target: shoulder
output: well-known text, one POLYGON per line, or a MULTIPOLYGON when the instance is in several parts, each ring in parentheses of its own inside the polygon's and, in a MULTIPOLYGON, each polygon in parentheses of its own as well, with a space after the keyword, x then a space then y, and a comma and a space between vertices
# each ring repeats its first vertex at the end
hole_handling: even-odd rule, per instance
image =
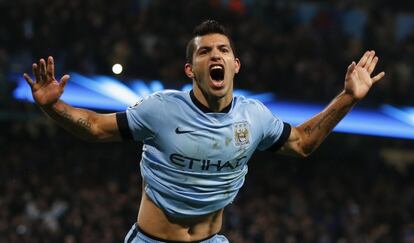
POLYGON ((154 98, 160 100, 168 102, 169 101, 185 100, 188 95, 188 92, 184 91, 172 90, 163 90, 154 93, 150 95, 154 100, 154 98))
POLYGON ((161 90, 163 91, 158 91, 144 97, 137 101, 134 105, 130 106, 130 108, 133 108, 138 106, 142 104, 149 104, 153 103, 159 105, 159 104, 178 99, 183 99, 185 96, 186 92, 182 91, 172 90, 161 90))
POLYGON ((172 90, 168 89, 166 90, 164 90, 155 92, 148 96, 146 97, 161 99, 172 99, 184 96, 187 93, 183 91, 172 90))
POLYGON ((188 92, 186 91, 181 91, 169 89, 161 91, 160 91, 153 94, 154 95, 161 97, 165 99, 181 99, 188 95, 188 92))
POLYGON ((239 106, 239 108, 259 110, 267 109, 265 105, 260 101, 256 99, 248 98, 247 98, 243 96, 235 96, 234 98, 237 106, 239 106))

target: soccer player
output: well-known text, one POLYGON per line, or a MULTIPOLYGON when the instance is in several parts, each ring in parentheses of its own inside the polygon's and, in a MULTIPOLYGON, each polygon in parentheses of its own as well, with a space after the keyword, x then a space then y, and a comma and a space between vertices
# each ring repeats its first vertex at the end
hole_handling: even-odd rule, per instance
POLYGON ((378 60, 374 51, 366 51, 358 63, 352 62, 346 71, 344 88, 324 110, 299 126, 293 127, 274 115, 259 101, 233 95, 233 81, 241 66, 240 60, 234 55, 234 47, 225 29, 218 22, 210 20, 202 23, 195 28, 194 35, 187 45, 187 62, 184 67, 185 74, 192 80, 193 86, 191 92, 167 91, 154 93, 123 112, 108 114, 99 114, 89 110, 74 108, 59 99, 70 76, 65 75, 58 81, 54 78, 54 58, 40 59, 39 64, 32 64, 35 81, 26 74, 24 76, 31 88, 34 99, 43 111, 65 129, 79 137, 92 141, 120 141, 130 139, 144 142, 140 165, 143 182, 143 191, 137 220, 125 238, 125 242, 229 242, 224 236, 217 234, 221 228, 224 207, 233 201, 242 185, 248 169, 247 162, 256 149, 273 151, 284 154, 305 157, 313 152, 341 119, 348 113, 355 104, 367 94, 373 84, 384 76, 384 72, 371 77, 378 60))

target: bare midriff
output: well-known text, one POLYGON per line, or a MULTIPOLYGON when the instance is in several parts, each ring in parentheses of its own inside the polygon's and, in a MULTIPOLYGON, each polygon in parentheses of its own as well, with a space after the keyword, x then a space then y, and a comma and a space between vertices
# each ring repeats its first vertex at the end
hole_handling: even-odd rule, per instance
POLYGON ((206 215, 187 218, 173 218, 167 215, 150 200, 143 190, 137 222, 138 226, 146 233, 159 239, 177 241, 198 241, 209 237, 219 232, 222 225, 223 208, 217 211, 206 215))

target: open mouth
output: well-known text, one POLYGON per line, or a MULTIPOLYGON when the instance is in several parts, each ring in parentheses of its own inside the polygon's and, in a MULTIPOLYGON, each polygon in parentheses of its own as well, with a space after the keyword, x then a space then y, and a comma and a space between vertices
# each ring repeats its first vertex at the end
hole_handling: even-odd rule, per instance
POLYGON ((220 64, 214 64, 210 66, 210 76, 212 80, 217 81, 222 81, 224 78, 224 72, 225 74, 224 66, 220 64))

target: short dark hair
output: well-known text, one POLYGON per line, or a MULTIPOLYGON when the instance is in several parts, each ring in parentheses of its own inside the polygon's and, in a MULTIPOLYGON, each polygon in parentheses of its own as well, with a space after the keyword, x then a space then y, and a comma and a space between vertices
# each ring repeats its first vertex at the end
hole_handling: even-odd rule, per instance
POLYGON ((188 63, 192 63, 193 59, 193 55, 195 47, 195 38, 197 37, 206 35, 211 34, 221 34, 225 36, 229 39, 230 45, 233 51, 234 54, 236 52, 235 51, 233 43, 225 27, 215 20, 206 20, 194 28, 193 34, 193 38, 188 42, 186 49, 186 60, 188 63))

